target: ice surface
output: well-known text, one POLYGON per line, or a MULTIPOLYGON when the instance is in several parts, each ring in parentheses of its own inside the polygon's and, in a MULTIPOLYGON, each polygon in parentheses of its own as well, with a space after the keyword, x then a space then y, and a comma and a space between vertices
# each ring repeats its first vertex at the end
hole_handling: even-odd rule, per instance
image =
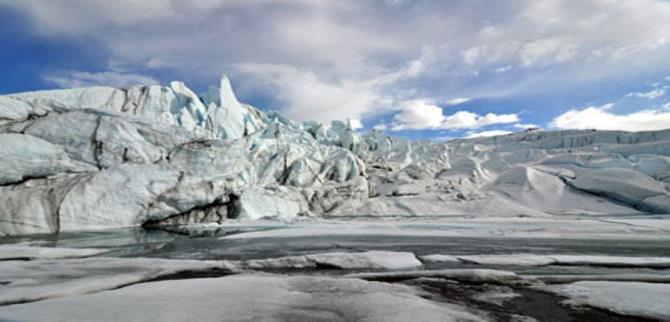
POLYGON ((580 219, 576 225, 574 218, 529 218, 483 217, 456 217, 436 218, 416 217, 373 220, 369 218, 352 219, 348 221, 318 221, 307 223, 298 222, 273 229, 245 232, 220 237, 224 239, 266 238, 293 238, 307 236, 406 236, 465 237, 534 238, 607 239, 649 239, 664 240, 669 238, 667 220, 651 219, 635 219, 633 225, 627 220, 616 220, 580 219))
POLYGON ((107 252, 107 249, 81 248, 66 248, 44 247, 21 245, 0 245, 0 260, 31 259, 51 259, 74 258, 93 256, 107 252))
POLYGON ((459 258, 460 257, 449 255, 436 254, 432 254, 430 255, 426 255, 418 257, 423 261, 425 262, 438 263, 459 263, 461 262, 459 258))
POLYGON ((485 319, 468 312, 465 308, 451 304, 437 303, 421 298, 415 289, 405 286, 363 281, 358 279, 265 275, 235 275, 227 277, 211 279, 195 279, 146 283, 95 294, 48 300, 32 303, 0 307, 0 315, 4 319, 22 321, 129 321, 287 321, 313 321, 317 320, 340 321, 414 321, 419 313, 421 321, 484 321, 485 319))
POLYGON ((580 281, 611 281, 634 282, 666 283, 670 283, 670 275, 649 273, 627 273, 625 274, 590 274, 572 275, 568 274, 554 275, 525 275, 522 277, 532 280, 538 280, 548 284, 559 284, 570 283, 580 281))
POLYGON ((266 259, 252 260, 245 262, 245 266, 252 268, 294 268, 317 267, 321 266, 348 269, 391 269, 389 270, 416 268, 423 266, 413 253, 405 252, 377 251, 370 251, 360 253, 322 253, 299 256, 266 259))
POLYGON ((670 284, 631 282, 593 281, 583 281, 570 284, 552 287, 552 290, 558 294, 569 298, 568 302, 575 305, 587 305, 611 311, 616 313, 643 317, 662 320, 670 320, 670 284))
POLYGON ((359 273, 347 275, 348 277, 359 278, 367 280, 399 280, 420 278, 429 277, 436 277, 460 281, 482 283, 503 283, 511 281, 516 281, 521 280, 519 276, 513 272, 507 271, 487 269, 446 269, 442 270, 420 270, 410 271, 359 273))
POLYGON ((472 263, 490 265, 508 265, 531 266, 543 266, 557 263, 556 260, 549 256, 529 254, 504 254, 500 255, 480 255, 458 256, 459 260, 466 263, 472 263))
POLYGON ((576 266, 600 266, 623 267, 640 267, 663 268, 670 268, 670 257, 637 257, 594 255, 544 255, 520 253, 514 254, 474 255, 444 255, 438 254, 422 256, 421 259, 428 262, 450 262, 459 261, 465 263, 472 263, 486 265, 506 265, 529 266, 563 265, 576 266))
MULTIPOLYGON (((236 271, 232 265, 226 262, 206 261, 173 260, 142 258, 117 258, 94 257, 81 259, 42 260, 26 261, 0 261, 0 281, 2 281, 0 296, 0 304, 5 304, 35 301, 49 298, 96 292, 150 280, 159 277, 182 272, 206 272, 212 270, 218 270, 224 273, 236 271)), ((60 254, 57 249, 53 254, 60 254)))
POLYGON ((92 167, 88 167, 84 164, 76 162, 70 159, 62 147, 54 145, 48 142, 35 137, 16 134, 0 134, 0 158, 2 165, 0 168, 0 185, 4 185, 12 183, 18 183, 26 179, 45 177, 55 175, 60 173, 89 171, 95 169, 92 167))
POLYGON ((648 176, 638 171, 619 168, 608 169, 599 169, 578 177, 574 180, 573 185, 578 188, 587 191, 608 196, 624 202, 657 211, 670 213, 670 203, 656 205, 645 202, 647 199, 662 196, 665 198, 668 193, 663 183, 659 182, 648 176))

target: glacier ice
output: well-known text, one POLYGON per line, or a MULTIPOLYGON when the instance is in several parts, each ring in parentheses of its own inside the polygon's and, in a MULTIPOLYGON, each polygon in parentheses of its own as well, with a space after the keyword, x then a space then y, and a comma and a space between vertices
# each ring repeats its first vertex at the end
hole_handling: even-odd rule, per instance
POLYGON ((628 282, 614 281, 580 281, 575 283, 547 288, 558 294, 568 298, 567 302, 573 305, 586 305, 595 307, 621 314, 661 320, 666 320, 670 319, 670 284, 660 283, 628 282))
MULTIPOLYGON (((184 272, 200 272, 215 271, 222 275, 239 272, 236 268, 226 261, 173 260, 153 258, 123 258, 99 257, 68 259, 52 260, 60 257, 48 255, 46 259, 27 261, 0 261, 0 271, 2 272, 3 290, 0 294, 0 306, 11 304, 29 302, 58 297, 99 292, 151 280, 184 272)), ((76 251, 72 250, 67 251, 51 249, 55 255, 75 255, 76 251)), ((91 255, 91 252, 78 251, 80 255, 84 254, 91 255)))
POLYGON ((263 274, 240 274, 227 277, 162 281, 135 285, 99 293, 50 299, 38 302, 0 307, 0 314, 5 319, 20 321, 34 320, 45 321, 61 321, 65 315, 69 321, 145 321, 149 320, 166 321, 350 321, 408 321, 415 320, 419 311, 422 321, 488 321, 482 312, 470 313, 476 310, 450 303, 438 303, 421 297, 421 292, 409 286, 372 282, 356 279, 309 276, 290 276, 263 274))
POLYGON ((392 270, 401 269, 420 268, 422 264, 413 253, 405 252, 379 251, 370 251, 359 253, 323 253, 277 258, 250 260, 242 264, 251 268, 289 268, 326 267, 345 269, 387 269, 392 270))
POLYGON ((321 216, 332 218, 359 216, 479 216, 544 218, 612 214, 670 213, 670 130, 647 132, 573 130, 525 132, 488 138, 462 139, 442 143, 395 138, 378 131, 360 134, 344 122, 336 121, 329 125, 288 120, 276 112, 265 112, 238 101, 226 76, 219 85, 200 97, 180 81, 164 86, 138 86, 127 88, 96 87, 30 92, 0 96, 0 234, 7 235, 146 225, 173 225, 193 223, 221 223, 227 220, 273 218, 288 221, 321 216))
POLYGON ((483 265, 507 265, 530 266, 545 266, 550 265, 573 266, 593 266, 616 267, 666 268, 670 268, 670 257, 613 256, 603 255, 581 255, 549 254, 545 255, 535 254, 515 253, 513 254, 493 254, 471 255, 455 255, 433 254, 420 257, 427 262, 453 262, 471 263, 483 265))

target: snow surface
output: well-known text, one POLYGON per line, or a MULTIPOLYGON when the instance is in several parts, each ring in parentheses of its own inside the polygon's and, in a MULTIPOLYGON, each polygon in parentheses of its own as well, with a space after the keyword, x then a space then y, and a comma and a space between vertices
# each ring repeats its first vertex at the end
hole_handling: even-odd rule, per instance
POLYGON ((575 305, 587 305, 607 310, 624 315, 630 315, 662 320, 670 320, 670 284, 631 282, 593 281, 583 281, 549 288, 558 294, 569 298, 568 303, 575 305))
POLYGON ((378 131, 361 134, 342 121, 326 125, 288 120, 275 112, 264 112, 238 101, 226 76, 206 94, 197 95, 182 82, 173 82, 166 86, 138 86, 122 89, 98 87, 30 92, 0 96, 0 231, 2 235, 55 232, 146 225, 179 225, 267 218, 288 221, 319 217, 344 218, 359 216, 542 218, 584 218, 608 215, 641 215, 651 213, 670 213, 670 130, 645 132, 567 130, 551 132, 537 131, 485 138, 455 140, 443 143, 395 138, 378 131))
POLYGON ((428 262, 455 262, 472 263, 484 265, 506 265, 529 266, 563 265, 576 266, 598 266, 631 267, 670 268, 670 257, 641 257, 619 256, 595 255, 545 255, 521 253, 514 254, 496 254, 474 255, 445 255, 437 254, 422 256, 421 259, 428 262))
POLYGON ((415 217, 392 217, 387 219, 382 218, 375 220, 364 218, 345 221, 317 221, 308 223, 296 222, 289 225, 276 226, 271 229, 259 229, 254 231, 228 235, 219 238, 224 239, 269 238, 291 238, 309 236, 341 236, 345 235, 356 236, 421 236, 454 237, 541 238, 602 239, 669 239, 667 220, 649 219, 636 219, 634 225, 625 220, 580 219, 576 222, 575 218, 534 218, 460 217, 435 218, 415 217))
POLYGON ((0 260, 32 259, 54 259, 73 258, 88 257, 101 254, 106 252, 109 250, 103 249, 70 248, 54 247, 44 247, 21 245, 0 245, 0 260))
POLYGON ((250 268, 300 268, 324 266, 345 269, 387 269, 391 270, 415 268, 421 267, 422 264, 413 253, 405 252, 379 251, 369 251, 360 253, 346 253, 342 252, 332 253, 322 253, 299 256, 252 260, 247 261, 243 264, 250 268))
POLYGON ((420 314, 420 321, 484 321, 485 319, 468 312, 465 308, 452 304, 437 303, 421 298, 417 290, 406 286, 364 281, 359 279, 265 275, 252 274, 210 279, 192 279, 146 283, 89 295, 74 296, 31 303, 0 307, 0 315, 4 319, 20 321, 167 321, 304 321, 324 320, 333 321, 413 321, 420 314))
POLYGON ((155 259, 147 258, 118 258, 92 257, 94 258, 74 259, 19 261, 0 261, 0 280, 3 284, 0 288, 0 305, 34 301, 50 298, 103 291, 149 280, 159 277, 182 272, 205 272, 216 269, 226 272, 237 272, 235 268, 228 262, 155 259))
POLYGON ((559 284, 570 283, 580 281, 612 281, 635 282, 664 283, 670 283, 670 275, 659 273, 628 273, 626 274, 588 274, 572 275, 568 274, 554 275, 523 275, 524 278, 531 280, 538 280, 548 284, 559 284))

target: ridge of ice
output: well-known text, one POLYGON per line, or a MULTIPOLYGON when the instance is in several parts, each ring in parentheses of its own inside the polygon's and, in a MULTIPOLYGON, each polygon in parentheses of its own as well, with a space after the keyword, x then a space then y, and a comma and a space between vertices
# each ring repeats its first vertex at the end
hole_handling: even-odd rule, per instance
POLYGON ((670 130, 642 132, 566 130, 528 132, 488 138, 462 139, 441 143, 394 138, 377 131, 360 134, 345 122, 335 121, 329 127, 313 122, 293 122, 274 112, 264 112, 238 101, 228 78, 223 76, 218 88, 200 98, 182 82, 173 82, 168 86, 138 86, 126 88, 97 87, 29 92, 0 96, 0 141, 4 143, 0 156, 0 235, 165 224, 218 223, 233 219, 274 218, 284 220, 323 216, 458 216, 539 217, 617 214, 670 213, 670 130))

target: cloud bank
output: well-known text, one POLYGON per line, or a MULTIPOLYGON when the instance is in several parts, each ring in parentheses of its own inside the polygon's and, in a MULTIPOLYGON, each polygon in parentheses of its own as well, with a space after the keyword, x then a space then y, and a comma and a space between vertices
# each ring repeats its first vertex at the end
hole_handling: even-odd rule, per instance
MULTIPOLYGON (((139 82, 156 83, 156 75, 167 74, 199 84, 213 83, 222 71, 231 74, 242 94, 252 88, 271 94, 271 106, 298 120, 313 119, 324 122, 336 119, 374 120, 366 124, 376 124, 378 118, 389 114, 394 128, 463 130, 519 122, 520 118, 516 110, 492 113, 462 109, 444 114, 436 102, 445 106, 476 106, 480 99, 565 90, 583 84, 593 84, 616 77, 653 71, 667 62, 670 52, 670 2, 661 0, 595 0, 577 1, 549 0, 453 1, 421 0, 365 1, 266 0, 196 0, 190 1, 156 0, 135 1, 43 0, 0 0, 0 6, 13 10, 30 21, 33 28, 29 33, 49 38, 94 39, 110 56, 97 70, 47 71, 44 78, 63 87, 97 84, 124 86, 139 82), (122 72, 108 66, 121 66, 122 72)), ((556 127, 583 126, 572 114, 589 115, 595 111, 585 109, 555 118, 556 127)), ((631 92, 631 98, 654 99, 665 95, 665 89, 657 88, 647 92, 631 92)), ((659 112, 645 110, 630 114, 635 118, 659 112)), ((610 115, 606 110, 593 107, 605 115, 610 115)), ((634 128, 644 128, 644 121, 634 128)), ((617 120, 624 116, 611 114, 617 120)), ((633 128, 623 122, 617 125, 633 128)))

